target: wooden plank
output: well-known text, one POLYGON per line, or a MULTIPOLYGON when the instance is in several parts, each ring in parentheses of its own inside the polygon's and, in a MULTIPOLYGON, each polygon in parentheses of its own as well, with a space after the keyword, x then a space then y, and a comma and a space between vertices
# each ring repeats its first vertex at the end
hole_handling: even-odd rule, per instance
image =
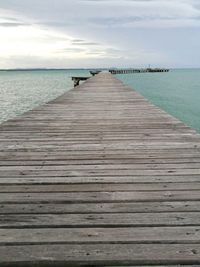
POLYGON ((48 171, 37 169, 39 170, 23 170, 23 168, 20 170, 14 170, 0 171, 0 177, 17 177, 21 176, 28 177, 57 177, 55 176, 62 177, 89 177, 102 176, 100 177, 115 176, 115 177, 119 176, 123 177, 124 176, 170 176, 178 175, 176 176, 182 176, 186 175, 187 176, 191 175, 200 176, 200 168, 182 169, 173 169, 175 168, 167 169, 136 169, 130 170, 122 169, 116 170, 118 169, 103 170, 105 169, 97 170, 92 170, 88 169, 84 170, 80 169, 74 170, 73 169, 69 170, 54 170, 48 171))
POLYGON ((88 192, 70 193, 72 192, 64 193, 46 193, 42 192, 32 193, 1 193, 0 203, 4 204, 7 203, 50 203, 48 202, 55 203, 91 203, 91 202, 95 203, 108 202, 106 203, 115 202, 133 202, 137 201, 141 202, 152 201, 200 201, 200 190, 194 191, 187 190, 189 191, 183 190, 185 191, 153 191, 127 192, 126 191, 122 192, 88 192))
POLYGON ((33 264, 63 264, 67 262, 69 264, 87 265, 91 266, 96 264, 101 266, 110 265, 144 265, 148 266, 157 265, 177 265, 183 265, 185 264, 191 266, 196 264, 200 265, 200 249, 199 244, 102 244, 94 245, 96 244, 80 245, 72 244, 68 245, 64 244, 58 244, 56 245, 46 245, 4 246, 0 246, 0 255, 2 264, 9 266, 12 264, 13 267, 17 266, 27 266, 28 262, 30 265, 30 254, 31 256, 31 260, 33 264))
POLYGON ((122 227, 134 227, 143 226, 147 227, 158 226, 200 226, 200 212, 181 212, 147 213, 146 212, 142 213, 139 213, 122 213, 124 214, 118 213, 82 214, 50 214, 36 215, 38 214, 30 215, 25 214, 21 215, 11 214, 0 215, 0 228, 43 228, 74 227, 122 227))
POLYGON ((174 213, 183 212, 188 212, 188 217, 193 212, 200 212, 200 201, 172 201, 168 202, 164 201, 162 202, 131 202, 109 203, 78 203, 74 204, 56 203, 44 203, 46 204, 38 203, 40 204, 35 203, 21 204, 16 203, 12 204, 0 204, 0 214, 8 214, 12 215, 21 214, 77 214, 83 214, 116 213, 120 213, 123 218, 123 213, 147 213, 170 212, 174 213))
POLYGON ((173 182, 182 183, 186 182, 195 183, 199 183, 199 179, 200 179, 198 175, 161 175, 163 176, 158 175, 150 176, 152 175, 138 176, 133 175, 127 176, 95 176, 81 176, 83 175, 78 176, 78 173, 71 175, 56 176, 56 180, 54 175, 45 177, 37 176, 27 176, 24 172, 20 172, 21 175, 13 177, 4 175, 3 177, 0 177, 0 184, 3 185, 11 185, 11 184, 15 185, 19 184, 30 185, 30 184, 37 185, 41 184, 45 185, 58 184, 102 184, 102 183, 107 184, 112 183, 116 184, 124 183, 128 184, 135 183, 175 183, 173 182))
MULTIPOLYGON (((150 151, 142 150, 138 151, 136 150, 134 154, 127 151, 122 154, 121 150, 117 151, 116 149, 116 154, 114 154, 114 151, 106 151, 106 155, 104 151, 82 151, 80 154, 79 151, 75 151, 71 152, 71 154, 67 151, 59 151, 59 153, 55 153, 55 151, 42 152, 38 152, 32 151, 31 153, 26 151, 22 152, 17 151, 5 152, 6 153, 0 152, 0 160, 8 162, 10 161, 27 162, 27 165, 31 161, 36 161, 34 162, 40 161, 45 164, 45 162, 50 161, 65 161, 63 160, 70 162, 78 160, 88 160, 91 158, 94 160, 133 160, 144 160, 142 161, 149 160, 150 163, 152 159, 153 160, 165 160, 170 159, 176 161, 177 158, 180 159, 180 152, 184 161, 184 158, 193 159, 198 158, 199 152, 194 150, 193 153, 189 152, 187 154, 180 150, 175 153, 168 153, 168 151, 163 150, 161 153, 158 149, 157 153, 153 151, 150 154, 150 151)), ((6 162, 5 166, 9 164, 6 162)))
POLYGON ((137 170, 157 170, 181 169, 196 169, 200 168, 200 162, 196 162, 198 163, 184 163, 158 164, 154 163, 132 164, 100 164, 88 164, 73 165, 75 164, 69 165, 71 164, 63 165, 58 164, 56 165, 33 165, 29 166, 29 165, 22 166, 18 165, 10 166, 0 166, 0 173, 13 170, 17 172, 18 170, 29 171, 36 171, 40 170, 45 171, 56 171, 87 170, 94 171, 105 170, 111 170, 115 171, 116 169, 119 170, 137 170))
POLYGON ((108 228, 77 228, 47 228, 49 229, 44 228, 32 229, 33 228, 25 229, 0 229, 0 245, 20 245, 47 244, 59 244, 85 244, 89 243, 98 244, 102 243, 107 244, 125 243, 127 244, 131 243, 132 244, 149 244, 149 243, 153 244, 157 243, 162 244, 200 244, 200 227, 183 226, 181 227, 139 227, 117 228, 119 227, 112 228, 106 227, 108 228))
POLYGON ((200 163, 200 157, 190 157, 180 158, 180 154, 179 156, 170 158, 163 158, 165 159, 159 158, 147 158, 141 159, 137 158, 113 159, 76 159, 56 160, 58 159, 52 160, 46 160, 46 159, 41 162, 41 160, 40 159, 34 160, 28 160, 30 159, 23 160, 17 159, 19 160, 1 160, 0 165, 1 166, 54 166, 58 165, 60 166, 71 165, 69 166, 76 165, 107 165, 138 164, 175 164, 200 163))
POLYGON ((200 190, 200 182, 179 183, 173 182, 175 183, 147 183, 141 184, 143 183, 128 184, 118 183, 120 184, 114 183, 108 183, 100 184, 102 183, 88 184, 83 182, 82 184, 56 184, 57 180, 56 182, 53 178, 52 184, 46 185, 39 183, 36 185, 33 184, 29 185, 15 185, 11 184, 5 185, 1 185, 0 192, 4 193, 8 193, 10 192, 14 193, 18 193, 47 192, 104 192, 102 191, 112 192, 119 191, 117 192, 129 191, 133 192, 138 191, 175 191, 192 190, 197 191, 195 190, 200 190))

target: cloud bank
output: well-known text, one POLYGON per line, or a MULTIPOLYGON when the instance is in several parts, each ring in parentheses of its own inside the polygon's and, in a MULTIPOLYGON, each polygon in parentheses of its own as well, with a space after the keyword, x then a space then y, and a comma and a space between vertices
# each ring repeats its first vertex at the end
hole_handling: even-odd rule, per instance
POLYGON ((198 62, 200 39, 198 35, 200 24, 200 4, 198 0, 72 0, 1 0, 0 5, 0 32, 2 39, 0 46, 0 56, 1 62, 0 68, 21 67, 74 67, 127 66, 145 66, 151 64, 156 66, 179 67, 191 66, 198 67, 198 62))

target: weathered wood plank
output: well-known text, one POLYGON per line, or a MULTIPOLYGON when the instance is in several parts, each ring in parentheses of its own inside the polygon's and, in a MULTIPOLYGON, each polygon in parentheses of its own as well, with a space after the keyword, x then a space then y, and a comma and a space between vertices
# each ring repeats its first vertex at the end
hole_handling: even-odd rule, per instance
POLYGON ((146 244, 150 243, 152 244, 156 243, 165 244, 194 244, 200 244, 200 227, 198 226, 193 227, 189 226, 184 227, 139 227, 117 228, 119 227, 111 228, 77 228, 47 228, 49 229, 44 228, 32 229, 33 228, 25 229, 0 229, 0 246, 8 244, 11 245, 20 245, 45 244, 56 244, 60 243, 67 244, 84 244, 89 243, 98 244, 102 243, 106 244, 115 243, 127 243, 135 244, 139 243, 146 244))
POLYGON ((51 227, 49 228, 58 227, 112 227, 134 227, 143 226, 147 227, 158 226, 200 226, 200 212, 179 212, 149 213, 145 212, 146 213, 116 213, 108 214, 110 213, 92 214, 61 214, 55 215, 57 214, 36 215, 38 214, 30 215, 25 214, 21 215, 7 215, 0 215, 0 228, 38 228, 51 227))
POLYGON ((40 170, 45 171, 56 171, 83 170, 97 171, 102 170, 111 170, 115 171, 116 169, 119 170, 156 170, 154 169, 163 170, 168 169, 166 170, 175 169, 200 169, 200 162, 194 163, 172 163, 168 164, 168 163, 163 164, 155 163, 151 162, 153 163, 133 164, 128 164, 130 163, 124 164, 87 164, 89 165, 85 164, 76 165, 72 164, 63 165, 58 163, 57 165, 42 165, 44 164, 38 165, 28 165, 22 166, 18 165, 10 166, 0 166, 0 173, 5 171, 11 171, 13 170, 17 172, 18 170, 29 171, 36 171, 40 170))
POLYGON ((157 265, 170 265, 176 264, 181 265, 185 264, 191 266, 196 264, 200 265, 200 249, 199 244, 101 244, 75 245, 56 244, 58 245, 46 245, 12 246, 0 246, 0 255, 2 264, 9 266, 12 264, 13 267, 17 266, 27 266, 28 262, 30 265, 30 254, 31 258, 32 264, 63 264, 67 262, 69 264, 87 265, 91 266, 96 264, 101 266, 110 265, 144 265, 148 266, 157 265))
POLYGON ((0 162, 0 166, 33 166, 54 166, 58 165, 60 166, 71 165, 69 166, 76 165, 104 165, 102 166, 108 165, 112 165, 133 164, 131 165, 137 164, 137 166, 139 166, 138 164, 158 164, 161 166, 163 166, 159 164, 178 164, 199 163, 200 165, 200 157, 194 157, 194 155, 191 157, 180 158, 180 155, 170 158, 165 158, 163 159, 158 157, 156 158, 146 158, 141 159, 137 158, 107 159, 75 159, 77 158, 72 159, 68 159, 62 160, 64 159, 47 160, 43 158, 42 163, 40 159, 34 160, 30 160, 28 159, 24 160, 20 159, 12 160, 1 160, 0 162))
POLYGON ((188 169, 178 169, 174 168, 168 169, 131 169, 133 170, 125 169, 118 169, 120 170, 114 169, 110 169, 106 170, 102 169, 98 169, 90 170, 91 169, 82 170, 81 168, 76 170, 70 169, 72 170, 52 170, 48 171, 37 169, 39 170, 23 170, 23 168, 20 170, 5 170, 0 171, 0 177, 20 177, 18 176, 27 177, 79 177, 88 177, 103 176, 101 177, 110 176, 122 176, 120 177, 127 176, 175 176, 173 175, 182 176, 187 175, 187 176, 191 175, 200 176, 200 168, 192 169, 194 168, 188 169))
POLYGON ((174 201, 166 202, 168 201, 158 202, 152 202, 131 202, 109 203, 78 203, 74 204, 56 203, 47 203, 43 204, 41 203, 37 204, 37 203, 20 204, 16 203, 12 204, 0 204, 0 214, 15 214, 47 214, 86 214, 111 213, 120 213, 123 218, 123 213, 143 213, 170 212, 174 213, 183 212, 188 212, 188 217, 193 212, 200 212, 200 201, 174 201))
POLYGON ((57 192, 49 193, 40 192, 34 193, 1 193, 0 203, 4 204, 7 203, 52 203, 95 203, 108 202, 106 203, 113 202, 126 202, 145 201, 143 202, 150 201, 194 201, 200 201, 200 190, 193 191, 187 190, 189 191, 183 190, 185 191, 153 191, 155 192, 150 191, 126 192, 127 191, 121 192, 79 192, 78 194, 73 192, 63 193, 55 193, 57 192))
POLYGON ((119 191, 117 192, 130 191, 132 192, 137 191, 167 191, 172 190, 170 191, 195 190, 200 190, 200 182, 179 183, 173 182, 175 183, 143 183, 145 184, 140 183, 130 184, 132 183, 127 184, 119 183, 120 184, 114 183, 108 183, 100 184, 102 183, 88 184, 83 182, 82 184, 56 184, 56 180, 52 179, 52 184, 46 185, 39 183, 36 185, 33 184, 29 185, 15 185, 11 184, 5 185, 1 185, 0 190, 1 193, 20 193, 43 192, 98 192, 104 192, 102 191, 112 192, 119 191))
POLYGON ((169 176, 164 175, 162 176, 158 175, 150 176, 152 175, 138 176, 133 175, 127 176, 116 176, 118 175, 110 176, 80 176, 76 173, 75 175, 69 175, 57 176, 55 181, 55 176, 51 175, 47 176, 48 177, 42 176, 28 176, 22 171, 19 176, 13 177, 4 175, 3 177, 0 177, 0 185, 9 185, 13 184, 14 185, 21 184, 28 185, 33 184, 37 185, 41 184, 45 185, 58 184, 102 184, 116 183, 120 184, 127 183, 129 184, 134 183, 175 183, 173 182, 182 183, 186 182, 195 183, 199 183, 199 179, 200 179, 199 175, 167 175, 169 176))

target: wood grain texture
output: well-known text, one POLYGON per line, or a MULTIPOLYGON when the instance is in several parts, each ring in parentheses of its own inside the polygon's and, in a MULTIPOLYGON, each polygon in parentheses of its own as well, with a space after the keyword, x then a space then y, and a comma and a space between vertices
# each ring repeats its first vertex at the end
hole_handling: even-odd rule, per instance
POLYGON ((0 266, 10 267, 25 266, 82 266, 155 266, 159 267, 200 266, 200 135, 175 118, 158 108, 108 73, 100 73, 79 86, 48 103, 4 123, 0 127, 0 266))
POLYGON ((79 244, 53 244, 51 245, 34 245, 0 246, 0 250, 2 266, 27 266, 27 262, 30 262, 30 257, 32 262, 36 266, 41 263, 45 264, 62 264, 66 263, 74 266, 75 264, 79 265, 94 266, 95 264, 104 266, 105 265, 119 265, 120 262, 123 265, 143 266, 144 264, 147 266, 178 264, 179 265, 186 265, 191 266, 196 264, 200 264, 200 248, 199 244, 83 244, 85 245, 79 244))

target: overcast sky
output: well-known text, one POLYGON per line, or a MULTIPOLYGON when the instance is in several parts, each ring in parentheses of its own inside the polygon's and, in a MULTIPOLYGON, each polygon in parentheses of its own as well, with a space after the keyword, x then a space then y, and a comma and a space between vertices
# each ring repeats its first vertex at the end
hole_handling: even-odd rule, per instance
POLYGON ((160 67, 200 67, 200 0, 0 0, 0 68, 14 68, 47 67, 59 68, 82 67, 112 67, 116 66, 125 67, 145 67, 149 64, 160 67))

